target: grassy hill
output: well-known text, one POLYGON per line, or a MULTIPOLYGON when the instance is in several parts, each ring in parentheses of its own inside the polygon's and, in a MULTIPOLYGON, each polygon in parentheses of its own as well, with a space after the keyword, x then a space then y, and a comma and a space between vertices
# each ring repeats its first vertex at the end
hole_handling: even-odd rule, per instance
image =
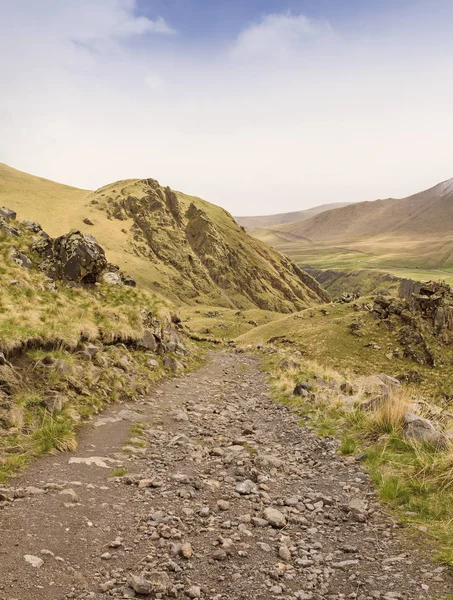
POLYGON ((337 202, 318 206, 299 211, 269 215, 234 217, 237 223, 242 226, 247 230, 266 228, 272 226, 290 223, 310 218, 326 211, 346 206, 350 203, 337 202))
POLYGON ((92 234, 105 249, 109 260, 134 277, 142 289, 147 289, 177 304, 194 303, 249 309, 258 308, 283 312, 291 312, 325 300, 327 296, 315 281, 288 260, 261 242, 247 235, 225 210, 201 199, 163 188, 154 179, 117 181, 96 191, 80 190, 20 172, 5 165, 0 165, 0 203, 17 211, 19 219, 37 220, 53 238, 73 228, 92 234))

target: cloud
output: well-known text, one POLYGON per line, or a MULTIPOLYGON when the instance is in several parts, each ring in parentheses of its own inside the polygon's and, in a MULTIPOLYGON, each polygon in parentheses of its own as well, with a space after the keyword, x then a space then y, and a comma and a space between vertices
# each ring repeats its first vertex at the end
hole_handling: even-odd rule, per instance
MULTIPOLYGON (((453 54, 453 38, 448 35, 448 18, 442 30, 433 15, 429 31, 424 24, 432 12, 427 2, 422 24, 414 26, 407 11, 397 18, 367 19, 368 28, 348 22, 348 26, 285 13, 262 16, 226 41, 206 41, 198 31, 176 35, 166 32, 167 23, 152 13, 140 13, 137 1, 125 0, 0 0, 0 79, 4 93, 0 95, 0 161, 29 172, 85 188, 95 188, 126 177, 154 177, 165 184, 222 205, 238 214, 294 210, 324 202, 404 195, 451 177, 451 133, 453 129, 453 80, 449 76, 453 54)), ((172 27, 171 11, 164 13, 172 27)))
POLYGON ((142 16, 141 17, 129 19, 124 21, 117 30, 112 32, 113 36, 143 35, 147 33, 172 34, 176 34, 176 30, 170 27, 162 17, 158 17, 155 21, 142 16))
MULTIPOLYGON (((76 43, 93 45, 110 40, 119 40, 130 37, 152 34, 170 35, 177 33, 162 17, 158 16, 154 20, 137 13, 137 0, 41 0, 37 2, 29 0, 18 0, 9 7, 1 8, 4 0, 0 0, 0 32, 7 36, 12 26, 20 39, 21 35, 33 33, 30 39, 39 38, 41 33, 45 32, 45 36, 58 42, 71 41, 76 43)), ((45 41, 43 36, 41 44, 45 41)))
POLYGON ((268 14, 263 16, 259 22, 251 25, 240 32, 231 50, 232 58, 275 57, 287 57, 303 49, 305 45, 320 37, 325 38, 331 36, 333 31, 328 22, 309 18, 303 15, 293 15, 289 13, 283 14, 268 14))

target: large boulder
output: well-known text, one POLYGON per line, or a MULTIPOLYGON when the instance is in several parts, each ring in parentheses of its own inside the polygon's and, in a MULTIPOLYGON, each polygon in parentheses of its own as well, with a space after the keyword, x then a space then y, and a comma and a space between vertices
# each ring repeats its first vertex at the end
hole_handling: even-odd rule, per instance
POLYGON ((99 245, 94 237, 77 230, 73 230, 55 239, 41 240, 34 245, 34 250, 47 259, 40 266, 51 278, 87 284, 97 282, 107 267, 107 262, 103 248, 99 245))
POLYGON ((358 378, 354 381, 354 387, 357 391, 360 390, 367 396, 374 396, 379 395, 386 398, 390 396, 392 392, 394 392, 401 388, 401 384, 399 380, 382 373, 370 376, 365 376, 358 378))

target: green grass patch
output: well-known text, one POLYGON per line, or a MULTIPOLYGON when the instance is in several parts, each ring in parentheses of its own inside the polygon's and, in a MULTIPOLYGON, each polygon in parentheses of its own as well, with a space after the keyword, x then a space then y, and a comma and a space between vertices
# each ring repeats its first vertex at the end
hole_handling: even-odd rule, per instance
POLYGON ((110 471, 109 476, 111 478, 116 478, 121 477, 127 474, 128 473, 128 469, 125 467, 117 467, 110 471))

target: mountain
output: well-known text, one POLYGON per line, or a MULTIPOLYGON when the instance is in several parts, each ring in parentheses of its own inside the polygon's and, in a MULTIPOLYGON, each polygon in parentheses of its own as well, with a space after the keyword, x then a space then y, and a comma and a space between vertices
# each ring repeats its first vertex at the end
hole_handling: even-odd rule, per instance
MULTIPOLYGON (((364 267, 406 269, 451 269, 453 265, 453 178, 429 189, 402 199, 391 198, 353 204, 333 210, 326 211, 309 219, 253 231, 253 235, 285 253, 300 265, 321 268, 360 268, 364 267)), ((413 271, 400 275, 414 277, 413 271)))
POLYGON ((22 173, 5 165, 0 165, 0 203, 18 212, 19 218, 38 221, 51 236, 56 237, 74 228, 92 234, 105 249, 109 260, 136 279, 139 285, 176 304, 183 303, 225 306, 235 308, 259 308, 284 312, 290 312, 327 300, 328 296, 316 282, 288 259, 245 233, 225 210, 206 201, 163 187, 154 179, 134 179, 118 181, 95 191, 81 190, 22 173))
POLYGON ((305 237, 315 241, 326 239, 345 239, 350 240, 382 234, 424 235, 434 233, 451 233, 453 225, 453 178, 429 189, 402 199, 388 199, 350 204, 338 210, 328 210, 309 219, 300 221, 279 227, 279 231, 305 237))
POLYGON ((289 223, 296 222, 301 220, 308 219, 321 213, 333 209, 340 208, 349 204, 345 202, 338 202, 318 206, 300 211, 259 216, 252 216, 234 217, 237 223, 242 226, 247 230, 264 228, 289 223))

